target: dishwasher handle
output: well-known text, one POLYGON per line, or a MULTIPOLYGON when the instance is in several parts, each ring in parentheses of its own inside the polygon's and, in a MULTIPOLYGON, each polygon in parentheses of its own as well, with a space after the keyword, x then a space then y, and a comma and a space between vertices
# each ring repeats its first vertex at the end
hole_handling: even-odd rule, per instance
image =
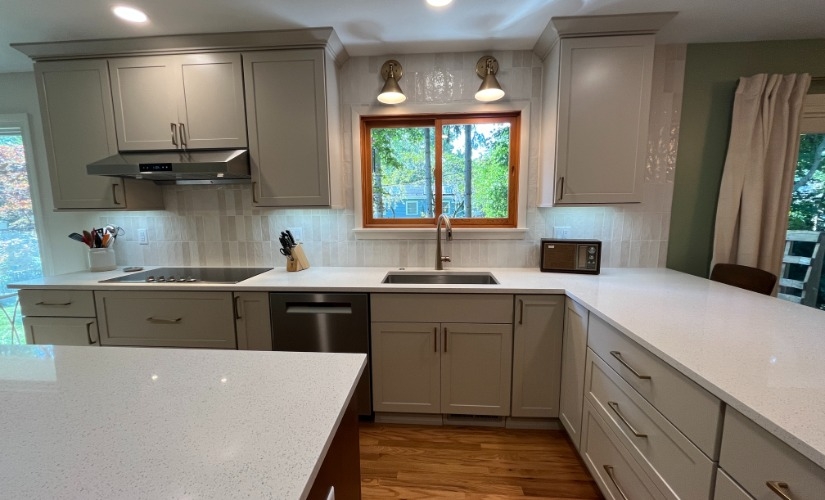
POLYGON ((352 314, 352 304, 348 303, 312 303, 303 302, 299 303, 287 303, 284 311, 288 314, 352 314))

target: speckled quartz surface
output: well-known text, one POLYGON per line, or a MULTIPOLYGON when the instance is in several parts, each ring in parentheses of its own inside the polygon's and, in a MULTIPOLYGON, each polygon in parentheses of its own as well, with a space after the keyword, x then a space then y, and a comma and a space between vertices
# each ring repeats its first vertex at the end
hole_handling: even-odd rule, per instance
POLYGON ((0 481, 2 498, 167 499, 201 498, 220 499, 248 498, 299 499, 306 495, 352 395, 366 358, 364 354, 323 354, 208 350, 39 346, 0 346, 0 481))
MULTIPOLYGON (((197 289, 283 291, 287 290, 440 293, 549 293, 565 294, 581 302, 597 315, 632 338, 722 400, 747 416, 819 465, 825 466, 825 312, 820 311, 666 269, 603 269, 600 276, 548 273, 522 268, 487 269, 500 281, 499 285, 386 285, 379 284, 389 268, 313 268, 297 273, 276 269, 235 285, 198 285, 197 289)), ((120 285, 100 284, 96 281, 120 275, 120 270, 107 273, 80 273, 42 279, 25 286, 35 288, 108 289, 158 289, 161 285, 120 285)), ((166 289, 182 289, 180 285, 164 285, 166 289)), ((472 269, 456 268, 452 272, 466 272, 472 269)))

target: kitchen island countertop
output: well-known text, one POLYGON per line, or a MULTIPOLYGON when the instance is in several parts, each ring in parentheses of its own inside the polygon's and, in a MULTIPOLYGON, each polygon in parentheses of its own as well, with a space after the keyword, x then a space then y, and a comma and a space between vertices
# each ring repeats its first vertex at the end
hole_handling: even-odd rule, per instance
POLYGON ((340 423, 366 361, 366 355, 172 349, 40 346, 0 346, 0 393, 3 401, 0 413, 0 482, 4 498, 260 498, 297 499, 306 497, 340 423))
MULTIPOLYGON (((399 268, 329 268, 313 267, 300 272, 287 272, 281 267, 233 285, 183 284, 118 284, 97 282, 121 275, 122 271, 77 273, 45 278, 14 286, 18 288, 137 290, 317 291, 354 291, 374 293, 465 293, 566 294, 664 360, 726 403, 747 416, 820 466, 825 468, 825 348, 825 312, 667 269, 604 269, 598 276, 540 272, 530 268, 502 268, 482 269, 493 273, 500 285, 434 285, 380 284, 386 273, 399 268)), ((474 269, 454 268, 450 272, 466 272, 474 269)))

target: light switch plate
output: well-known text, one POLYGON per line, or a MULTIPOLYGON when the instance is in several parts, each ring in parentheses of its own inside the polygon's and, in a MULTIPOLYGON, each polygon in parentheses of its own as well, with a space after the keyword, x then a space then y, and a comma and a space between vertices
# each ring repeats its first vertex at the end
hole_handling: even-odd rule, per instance
POLYGON ((141 228, 137 230, 138 236, 138 241, 140 245, 148 245, 148 236, 147 229, 143 228, 141 228))
POLYGON ((570 235, 571 227, 569 226, 554 226, 554 239, 569 239, 570 235))

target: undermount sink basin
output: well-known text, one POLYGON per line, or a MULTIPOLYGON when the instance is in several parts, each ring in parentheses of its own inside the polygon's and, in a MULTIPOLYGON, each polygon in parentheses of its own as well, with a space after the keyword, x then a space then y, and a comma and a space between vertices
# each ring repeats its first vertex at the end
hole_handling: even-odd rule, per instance
POLYGON ((490 272, 451 272, 447 273, 439 272, 389 272, 384 278, 382 284, 462 284, 485 285, 495 285, 500 284, 490 272))

